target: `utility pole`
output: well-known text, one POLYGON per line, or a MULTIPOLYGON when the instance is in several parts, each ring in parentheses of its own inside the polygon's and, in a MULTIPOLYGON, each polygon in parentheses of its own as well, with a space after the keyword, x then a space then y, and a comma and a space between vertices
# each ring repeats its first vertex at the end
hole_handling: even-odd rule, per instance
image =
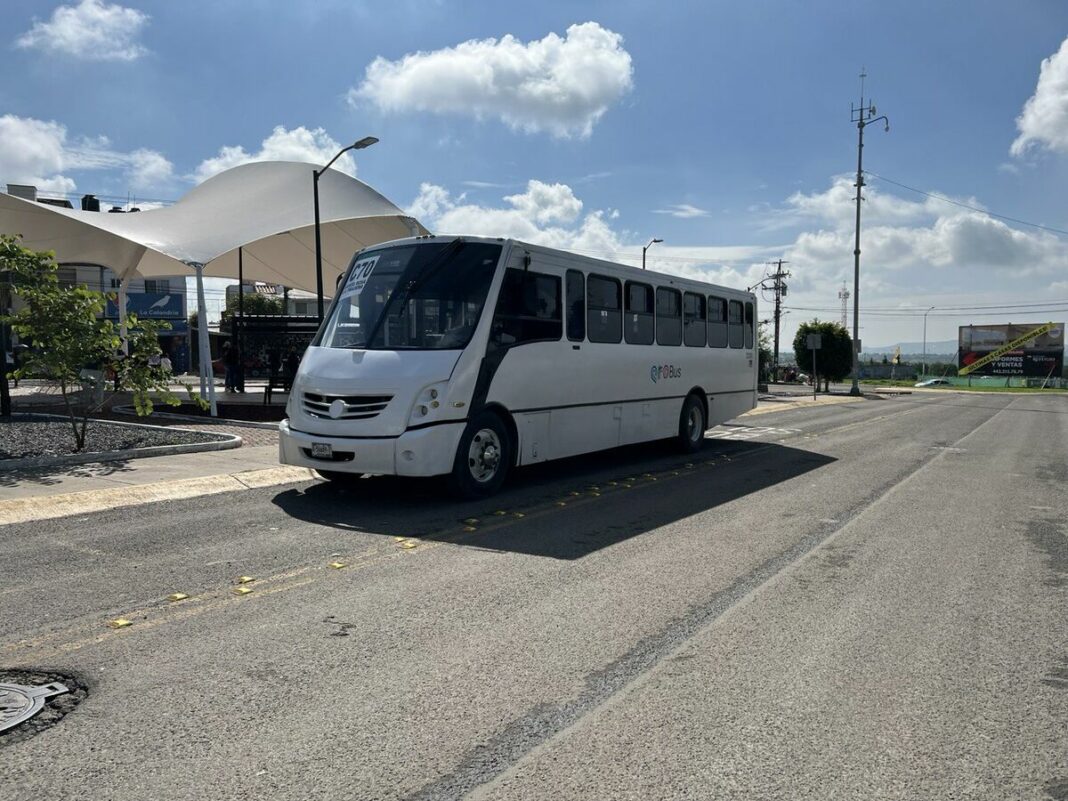
POLYGON ((781 309, 781 301, 787 294, 787 287, 783 280, 791 275, 788 271, 783 271, 783 265, 789 263, 781 258, 776 261, 767 263, 776 267, 776 272, 770 276, 766 276, 757 283, 746 289, 751 292, 756 288, 767 289, 766 282, 774 282, 770 287, 774 293, 775 307, 773 318, 774 328, 774 347, 773 372, 777 376, 779 362, 780 340, 780 324, 783 313, 781 309))
POLYGON ((774 357, 773 364, 774 376, 778 377, 780 342, 781 300, 787 293, 787 287, 783 279, 789 276, 790 272, 784 272, 782 268, 783 264, 789 263, 779 258, 776 263, 777 271, 770 277, 774 282, 773 289, 775 297, 774 326, 774 357))
POLYGON ((852 364, 852 383, 850 394, 857 397, 861 394, 858 381, 859 371, 859 302, 860 236, 862 191, 864 185, 862 162, 864 128, 868 125, 883 119, 885 123, 885 131, 889 132, 889 121, 885 115, 876 118, 876 108, 874 104, 864 105, 864 81, 866 75, 862 67, 860 107, 851 107, 851 122, 857 123, 858 133, 858 156, 856 185, 856 222, 855 226, 853 316, 852 364))

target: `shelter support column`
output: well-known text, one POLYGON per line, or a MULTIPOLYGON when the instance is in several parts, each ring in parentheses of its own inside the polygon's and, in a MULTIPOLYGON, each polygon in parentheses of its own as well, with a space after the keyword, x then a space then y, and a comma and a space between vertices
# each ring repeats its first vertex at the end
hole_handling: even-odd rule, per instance
POLYGON ((207 313, 203 282, 203 264, 194 262, 189 265, 195 270, 196 278, 198 316, 197 327, 198 351, 200 370, 200 378, 201 396, 207 395, 210 406, 210 413, 212 417, 217 417, 217 411, 208 332, 207 313))
POLYGON ((120 280, 117 304, 120 330, 121 347, 124 354, 128 355, 129 351, 129 347, 127 337, 127 291, 130 278, 127 274, 120 280))

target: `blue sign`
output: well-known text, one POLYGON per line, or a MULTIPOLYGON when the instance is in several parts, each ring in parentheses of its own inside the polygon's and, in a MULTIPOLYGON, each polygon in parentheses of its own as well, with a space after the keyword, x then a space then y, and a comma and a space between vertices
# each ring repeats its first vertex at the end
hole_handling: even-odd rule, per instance
MULTIPOLYGON (((140 318, 147 319, 185 319, 185 292, 171 292, 169 293, 128 293, 126 308, 128 314, 133 314, 140 318)), ((119 315, 117 300, 108 299, 106 313, 106 317, 117 319, 119 315)))

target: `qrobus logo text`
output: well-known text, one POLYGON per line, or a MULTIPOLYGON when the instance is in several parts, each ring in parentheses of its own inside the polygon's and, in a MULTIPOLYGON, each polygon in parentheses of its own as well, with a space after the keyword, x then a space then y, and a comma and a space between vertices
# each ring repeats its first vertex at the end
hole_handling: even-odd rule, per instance
POLYGON ((663 365, 652 365, 650 372, 651 380, 655 383, 662 379, 676 379, 682 377, 682 368, 674 365, 667 364, 663 365))

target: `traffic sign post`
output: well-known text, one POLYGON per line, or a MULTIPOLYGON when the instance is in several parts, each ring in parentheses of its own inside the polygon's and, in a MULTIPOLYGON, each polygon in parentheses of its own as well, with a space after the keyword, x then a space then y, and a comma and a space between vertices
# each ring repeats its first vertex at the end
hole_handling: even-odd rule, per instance
POLYGON ((813 334, 811 333, 807 335, 807 347, 812 351, 813 377, 813 399, 816 400, 816 396, 818 385, 818 377, 816 353, 822 347, 822 338, 820 333, 813 334))

